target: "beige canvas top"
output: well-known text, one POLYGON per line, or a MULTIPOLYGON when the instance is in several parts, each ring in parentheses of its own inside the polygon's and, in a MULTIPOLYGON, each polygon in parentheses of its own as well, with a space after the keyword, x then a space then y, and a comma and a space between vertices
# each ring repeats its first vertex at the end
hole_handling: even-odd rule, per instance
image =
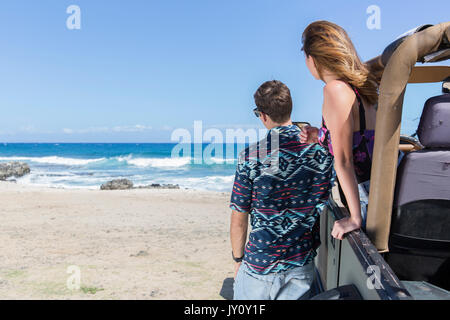
POLYGON ((367 62, 371 70, 376 76, 380 84, 380 89, 375 132, 375 142, 371 175, 371 182, 366 230, 369 237, 380 252, 389 251, 388 244, 397 166, 403 99, 407 83, 441 82, 450 75, 450 67, 436 66, 429 66, 419 67, 415 66, 417 62, 433 62, 445 60, 450 58, 450 21, 427 28, 404 39, 393 52, 385 52, 383 56, 379 56, 367 62), (388 62, 384 66, 383 61, 388 62))

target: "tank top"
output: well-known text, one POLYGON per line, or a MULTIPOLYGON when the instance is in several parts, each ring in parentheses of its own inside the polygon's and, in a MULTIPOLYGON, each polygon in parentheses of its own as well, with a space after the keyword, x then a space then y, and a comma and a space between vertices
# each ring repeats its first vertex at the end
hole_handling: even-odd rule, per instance
MULTIPOLYGON (((352 86, 357 98, 358 102, 360 130, 353 133, 353 142, 352 149, 355 173, 359 184, 370 180, 371 165, 373 152, 375 132, 374 130, 367 130, 366 127, 365 110, 360 96, 357 90, 352 86)), ((319 136, 318 134, 319 143, 329 151, 334 156, 330 134, 330 133, 322 116, 322 126, 319 130, 319 136)))

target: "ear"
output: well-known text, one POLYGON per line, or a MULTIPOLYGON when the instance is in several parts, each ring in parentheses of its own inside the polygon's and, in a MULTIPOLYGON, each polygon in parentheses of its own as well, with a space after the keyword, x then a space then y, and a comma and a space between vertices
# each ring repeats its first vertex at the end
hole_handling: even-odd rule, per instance
POLYGON ((322 79, 321 73, 320 73, 314 58, 311 56, 306 56, 306 63, 310 72, 317 80, 322 79))
POLYGON ((268 117, 265 113, 261 113, 262 118, 264 123, 268 121, 268 117))
POLYGON ((315 60, 312 56, 307 56, 308 63, 310 63, 310 65, 314 66, 314 67, 317 71, 317 66, 315 60))

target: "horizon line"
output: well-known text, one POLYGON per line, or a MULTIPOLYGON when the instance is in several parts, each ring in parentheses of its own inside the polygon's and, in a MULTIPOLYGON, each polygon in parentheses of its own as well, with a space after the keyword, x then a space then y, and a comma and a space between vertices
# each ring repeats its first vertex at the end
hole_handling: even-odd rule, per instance
POLYGON ((191 143, 169 142, 0 142, 0 146, 2 144, 244 144, 251 143, 253 142, 237 143, 239 142, 227 143, 228 142, 220 143, 207 142, 199 143, 191 142, 191 143))

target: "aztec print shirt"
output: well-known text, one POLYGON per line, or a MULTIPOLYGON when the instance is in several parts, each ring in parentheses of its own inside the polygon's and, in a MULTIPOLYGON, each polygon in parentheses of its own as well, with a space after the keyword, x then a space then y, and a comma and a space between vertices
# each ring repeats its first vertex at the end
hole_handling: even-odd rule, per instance
POLYGON ((249 240, 245 247, 244 262, 252 272, 259 274, 267 274, 280 272, 310 263, 316 255, 316 250, 320 243, 318 225, 318 218, 328 198, 332 179, 332 157, 320 144, 304 144, 300 142, 300 129, 295 125, 277 127, 270 130, 264 139, 243 150, 239 157, 231 199, 230 209, 241 212, 249 213, 252 230, 249 235, 249 240))

